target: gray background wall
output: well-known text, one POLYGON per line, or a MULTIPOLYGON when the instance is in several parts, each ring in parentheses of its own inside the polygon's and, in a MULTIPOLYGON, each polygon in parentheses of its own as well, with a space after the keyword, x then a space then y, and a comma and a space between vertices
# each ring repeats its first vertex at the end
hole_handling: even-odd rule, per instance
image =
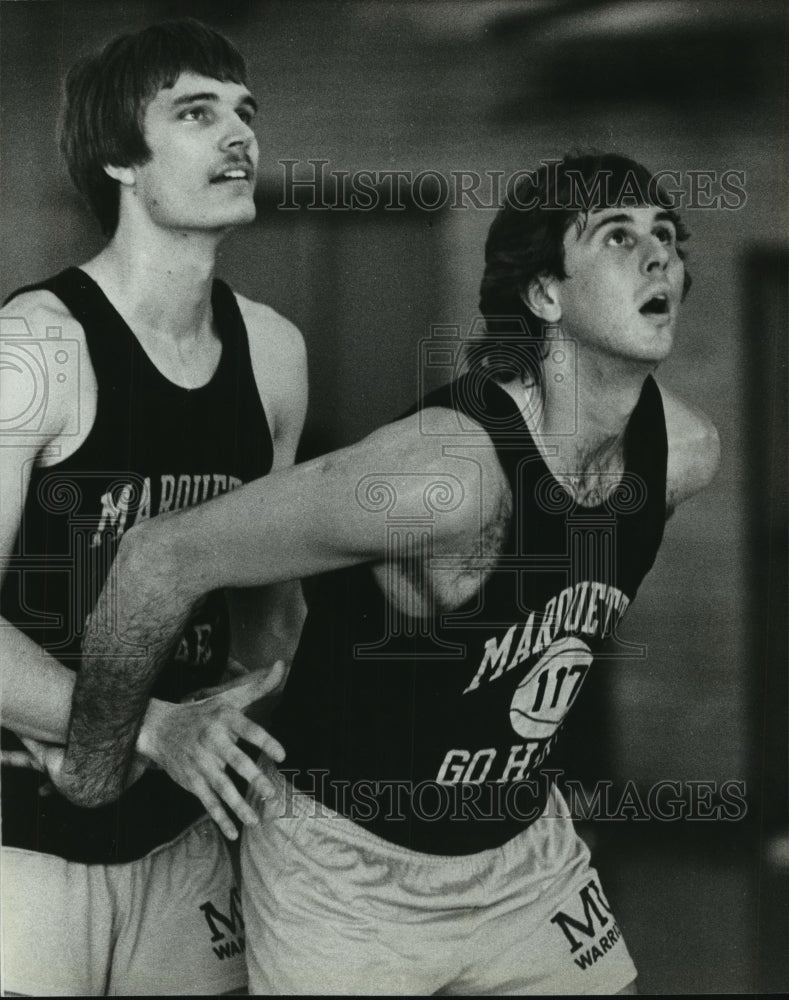
MULTIPOLYGON (((468 327, 473 319, 490 209, 353 213, 282 212, 283 160, 327 159, 330 169, 499 170, 506 175, 573 148, 595 146, 631 154, 656 170, 744 171, 747 200, 738 211, 690 209, 684 214, 692 233, 689 263, 694 279, 674 354, 658 377, 707 412, 719 428, 723 449, 722 469, 711 488, 679 511, 670 523, 658 562, 627 619, 624 634, 645 647, 647 656, 608 667, 606 778, 648 789, 659 780, 746 781, 751 794, 762 779, 759 678, 765 666, 755 653, 753 581, 765 556, 753 546, 751 525, 765 513, 749 458, 758 442, 786 430, 757 424, 753 409, 765 371, 757 370, 746 300, 747 261, 755 254, 787 247, 785 3, 702 2, 397 2, 107 2, 0 3, 1 106, 0 175, 1 293, 87 257, 102 244, 97 229, 74 193, 55 150, 54 132, 62 75, 73 59, 114 35, 171 15, 194 14, 226 32, 247 55, 253 88, 260 101, 261 172, 258 222, 227 242, 219 268, 241 292, 267 300, 301 326, 309 346, 312 397, 307 443, 314 449, 352 440, 405 407, 419 390, 418 346, 436 322, 468 327)), ((759 960, 748 952, 721 977, 747 992, 759 960)), ((747 889, 766 840, 757 824, 748 848, 747 889)), ((653 987, 677 986, 664 955, 653 987)), ((730 834, 708 826, 711 853, 730 834)), ((684 992, 710 984, 709 975, 681 981, 684 992)), ((737 926, 745 936, 755 912, 746 907, 737 926)), ((785 352, 761 362, 785 366, 785 352)), ((733 887, 736 907, 746 897, 733 887)))

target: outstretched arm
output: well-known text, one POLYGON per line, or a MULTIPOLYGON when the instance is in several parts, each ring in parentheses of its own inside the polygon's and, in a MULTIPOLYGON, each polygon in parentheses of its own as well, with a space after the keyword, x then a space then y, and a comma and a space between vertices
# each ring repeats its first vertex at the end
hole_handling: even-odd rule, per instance
POLYGON ((451 411, 437 410, 384 428, 356 446, 269 476, 194 508, 150 520, 126 533, 95 611, 85 647, 85 660, 75 687, 69 742, 63 773, 74 795, 90 795, 93 805, 113 798, 123 782, 149 692, 171 644, 198 598, 217 587, 251 587, 307 576, 361 562, 382 560, 386 554, 387 527, 384 507, 371 485, 382 482, 400 517, 424 516, 425 477, 448 486, 453 498, 434 516, 434 537, 438 548, 455 552, 458 538, 471 531, 478 538, 480 501, 479 462, 444 456, 442 430, 452 434, 451 444, 457 445, 457 422, 451 411))

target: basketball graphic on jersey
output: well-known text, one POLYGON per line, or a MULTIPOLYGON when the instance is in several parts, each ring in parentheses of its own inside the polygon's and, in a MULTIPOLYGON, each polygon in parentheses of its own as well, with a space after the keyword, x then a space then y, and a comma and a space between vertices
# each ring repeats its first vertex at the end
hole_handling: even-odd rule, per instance
POLYGON ((576 637, 566 636, 552 643, 537 663, 522 680, 514 692, 510 708, 510 721, 515 732, 522 737, 530 739, 547 739, 555 732, 577 696, 593 657, 588 645, 576 637))

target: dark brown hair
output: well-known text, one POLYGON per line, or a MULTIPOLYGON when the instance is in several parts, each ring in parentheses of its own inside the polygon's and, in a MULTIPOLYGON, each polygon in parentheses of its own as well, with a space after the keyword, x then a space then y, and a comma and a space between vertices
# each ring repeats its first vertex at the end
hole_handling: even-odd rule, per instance
POLYGON ((113 40, 99 53, 80 60, 69 70, 65 85, 65 99, 60 131, 61 148, 74 184, 90 205, 105 234, 110 237, 117 227, 119 208, 119 183, 106 175, 105 166, 127 166, 145 163, 151 155, 143 133, 143 119, 146 106, 160 89, 172 87, 183 72, 191 72, 218 80, 246 84, 246 67, 243 57, 222 34, 196 20, 187 18, 160 23, 113 40))
MULTIPOLYGON (((582 231, 590 210, 623 205, 658 205, 664 207, 676 228, 678 244, 689 236, 669 195, 661 186, 659 177, 634 160, 611 152, 564 156, 562 160, 544 161, 536 171, 523 173, 507 193, 504 204, 491 225, 485 247, 485 269, 480 290, 480 309, 485 321, 485 334, 467 345, 466 364, 472 372, 494 376, 506 382, 518 377, 542 390, 545 323, 526 306, 523 297, 533 279, 543 274, 565 279, 564 236, 573 223, 582 231)), ((684 295, 692 281, 686 270, 684 295)), ((678 247, 677 253, 684 260, 684 252, 678 247)))

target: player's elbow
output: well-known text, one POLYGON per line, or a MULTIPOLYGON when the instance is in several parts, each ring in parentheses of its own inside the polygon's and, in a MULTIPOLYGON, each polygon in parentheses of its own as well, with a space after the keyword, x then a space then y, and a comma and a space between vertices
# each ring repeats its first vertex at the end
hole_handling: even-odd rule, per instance
POLYGON ((98 808, 109 804, 118 798, 119 792, 115 792, 104 784, 89 781, 79 773, 65 767, 57 783, 58 791, 72 804, 82 808, 98 808))
POLYGON ((124 572, 141 576, 145 574, 145 570, 155 561, 161 563, 167 559, 167 547, 162 540, 154 537, 154 533, 150 529, 154 526, 152 522, 145 522, 125 532, 119 544, 115 559, 115 568, 124 572), (158 557, 154 553, 158 547, 158 557))
POLYGON ((59 789, 67 800, 72 804, 81 808, 99 808, 110 803, 113 799, 112 795, 89 792, 84 787, 77 785, 68 785, 59 789))
POLYGON ((194 557, 187 537, 177 530, 177 518, 172 519, 160 517, 134 527, 123 535, 116 557, 117 571, 121 580, 132 586, 139 596, 146 594, 154 599, 169 592, 176 580, 183 600, 196 599, 200 594, 197 585, 199 576, 194 563, 194 557), (195 592, 191 593, 191 583, 195 583, 195 592))

